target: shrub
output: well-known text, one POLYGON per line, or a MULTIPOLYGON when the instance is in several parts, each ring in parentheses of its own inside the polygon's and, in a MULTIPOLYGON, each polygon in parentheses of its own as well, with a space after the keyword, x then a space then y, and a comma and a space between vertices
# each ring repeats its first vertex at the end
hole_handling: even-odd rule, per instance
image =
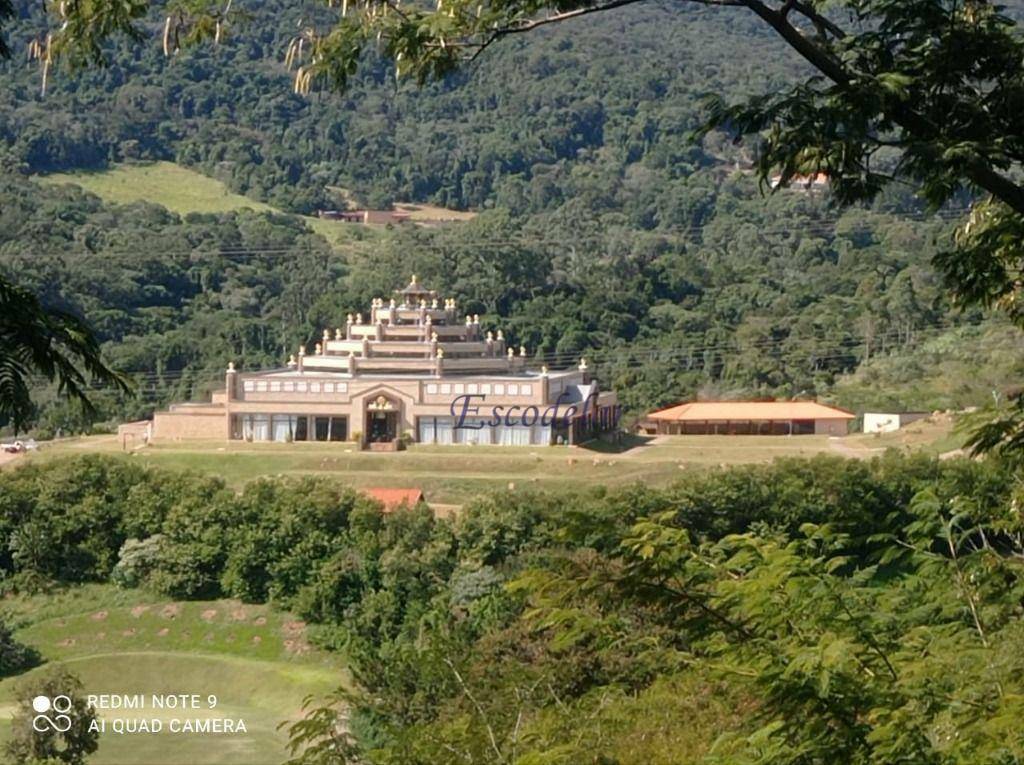
POLYGON ((142 540, 132 538, 125 541, 119 552, 119 559, 111 574, 111 579, 113 583, 126 588, 137 587, 144 583, 152 571, 159 563, 165 542, 165 536, 157 534, 142 540))
POLYGON ((16 640, 7 624, 0 620, 0 678, 18 674, 38 664, 40 660, 38 652, 16 640))

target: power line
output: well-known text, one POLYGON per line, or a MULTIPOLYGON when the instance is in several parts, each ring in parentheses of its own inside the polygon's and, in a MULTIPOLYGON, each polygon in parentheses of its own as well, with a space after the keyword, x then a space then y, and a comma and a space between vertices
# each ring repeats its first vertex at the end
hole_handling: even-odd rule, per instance
MULTIPOLYGON (((785 346, 791 343, 793 338, 789 336, 782 338, 770 338, 741 346, 732 341, 711 345, 687 346, 675 352, 687 354, 698 354, 734 350, 746 350, 785 346)), ((145 380, 168 381, 203 373, 195 369, 170 370, 162 372, 148 369, 122 370, 122 373, 140 377, 145 380)), ((935 329, 943 330, 964 327, 984 326, 985 320, 974 322, 957 321, 951 318, 943 318, 915 325, 912 329, 912 334, 935 329)), ((574 363, 579 359, 581 351, 552 351, 541 354, 534 354, 527 357, 531 363, 564 361, 574 363)), ((629 349, 618 346, 611 349, 596 349, 582 354, 595 359, 600 355, 609 354, 623 355, 634 353, 629 349)), ((887 339, 902 334, 902 329, 890 329, 871 338, 871 342, 887 339)), ((814 335, 801 337, 801 341, 817 341, 837 343, 824 334, 820 333, 814 335)), ((855 345, 864 344, 866 340, 847 337, 843 342, 855 345)), ((669 351, 665 349, 646 349, 642 352, 663 354, 669 351)), ((281 367, 264 367, 250 371, 267 371, 281 367)))
MULTIPOLYGON (((671 362, 683 360, 690 362, 685 371, 699 371, 706 369, 708 362, 704 359, 707 353, 721 354, 735 352, 767 352, 771 360, 779 362, 813 360, 816 364, 831 361, 857 359, 853 349, 866 344, 863 339, 851 338, 831 342, 821 336, 799 340, 814 339, 832 343, 822 354, 809 353, 806 349, 785 347, 791 342, 789 338, 771 339, 742 346, 733 343, 670 349, 643 349, 635 350, 621 347, 583 353, 594 367, 613 367, 618 371, 639 368, 652 361, 671 362), (782 352, 770 353, 774 348, 782 352), (627 362, 620 363, 624 356, 627 362)), ((136 380, 141 383, 143 390, 137 390, 134 399, 148 402, 161 400, 174 393, 175 383, 188 382, 191 389, 200 388, 223 382, 223 375, 189 370, 180 370, 163 374, 148 372, 136 373, 136 380)), ((942 320, 914 328, 912 346, 916 346, 951 329, 984 327, 986 322, 955 323, 949 320, 942 320)), ((535 369, 542 364, 573 366, 581 354, 575 352, 540 354, 528 357, 527 365, 535 369)), ((902 335, 902 330, 894 329, 874 336, 873 340, 879 342, 902 335)), ((116 388, 108 385, 90 386, 93 392, 116 392, 116 388)), ((249 373, 262 373, 281 370, 280 366, 252 369, 249 373)))
MULTIPOLYGON (((612 229, 587 235, 574 234, 570 241, 564 236, 548 238, 530 234, 503 238, 455 238, 448 242, 416 241, 414 246, 424 249, 448 249, 470 247, 477 249, 517 247, 551 247, 571 250, 591 244, 608 245, 623 237, 645 241, 661 241, 667 243, 698 243, 699 235, 716 223, 712 220, 689 227, 651 230, 639 229, 612 229)), ((331 258, 345 255, 333 248, 305 243, 285 246, 223 247, 208 250, 209 243, 202 243, 190 248, 145 250, 147 258, 201 257, 205 259, 237 259, 291 257, 309 255, 331 258)), ((729 222, 732 227, 755 226, 757 234, 800 234, 821 235, 830 234, 842 218, 817 218, 798 224, 763 225, 755 221, 742 220, 729 222)), ((62 258, 139 256, 140 249, 65 250, 0 252, 0 257, 27 258, 62 258)), ((869 215, 887 215, 914 222, 949 222, 969 212, 969 208, 948 208, 932 213, 919 212, 897 213, 865 211, 869 215)), ((347 248, 358 250, 379 245, 375 240, 345 243, 347 248)), ((420 232, 429 231, 428 238, 437 238, 443 229, 416 229, 420 232)), ((868 223, 858 223, 853 230, 872 230, 868 223)))

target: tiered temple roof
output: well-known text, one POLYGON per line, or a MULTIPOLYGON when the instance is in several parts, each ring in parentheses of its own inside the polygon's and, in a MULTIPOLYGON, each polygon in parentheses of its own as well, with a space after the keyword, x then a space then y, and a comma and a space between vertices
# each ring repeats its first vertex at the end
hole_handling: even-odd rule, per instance
POLYGON ((414 275, 408 287, 396 291, 389 301, 379 298, 373 300, 368 319, 362 314, 348 315, 344 328, 326 329, 313 354, 308 354, 304 345, 289 359, 288 367, 297 371, 338 372, 355 376, 361 374, 402 373, 439 376, 470 374, 516 374, 524 371, 526 348, 521 346, 518 353, 508 345, 500 329, 496 333, 482 330, 479 315, 467 315, 461 320, 455 298, 439 300, 436 291, 424 288, 414 275))

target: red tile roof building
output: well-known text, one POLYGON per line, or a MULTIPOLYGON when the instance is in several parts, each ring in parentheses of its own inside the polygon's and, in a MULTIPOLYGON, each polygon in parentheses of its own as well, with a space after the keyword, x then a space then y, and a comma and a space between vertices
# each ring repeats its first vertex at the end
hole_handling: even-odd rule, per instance
POLYGON ((815 434, 846 435, 849 422, 856 416, 847 410, 810 401, 697 401, 678 405, 649 414, 642 427, 649 432, 660 434, 785 435, 815 434))

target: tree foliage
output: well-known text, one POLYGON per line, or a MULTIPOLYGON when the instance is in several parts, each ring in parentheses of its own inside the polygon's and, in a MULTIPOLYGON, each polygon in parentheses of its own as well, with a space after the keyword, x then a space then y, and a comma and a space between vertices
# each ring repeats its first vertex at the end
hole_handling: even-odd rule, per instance
POLYGON ((849 762, 1005 763, 1020 760, 1021 571, 1020 480, 1014 465, 997 461, 939 460, 893 455, 863 463, 826 457, 685 474, 673 485, 564 493, 498 492, 478 497, 452 519, 435 518, 425 509, 384 514, 376 504, 328 480, 258 480, 236 495, 215 479, 148 468, 129 461, 91 457, 33 465, 0 475, 4 523, 0 561, 9 587, 28 586, 42 577, 62 583, 112 580, 186 598, 233 597, 290 608, 311 622, 311 639, 346 656, 354 684, 333 698, 310 700, 308 715, 292 728, 295 763, 435 763, 452 759, 483 763, 816 763, 832 755, 849 762))
POLYGON ((14 765, 58 764, 63 765, 84 765, 89 755, 98 749, 99 729, 90 729, 96 721, 96 714, 82 694, 83 689, 81 680, 65 668, 49 669, 24 681, 16 687, 18 706, 11 722, 11 737, 4 745, 4 752, 14 765), (67 729, 61 724, 56 730, 44 725, 42 732, 33 726, 33 720, 39 713, 33 706, 33 700, 41 696, 51 700, 61 696, 68 697, 70 704, 45 712, 52 718, 63 714, 67 719, 67 729))

